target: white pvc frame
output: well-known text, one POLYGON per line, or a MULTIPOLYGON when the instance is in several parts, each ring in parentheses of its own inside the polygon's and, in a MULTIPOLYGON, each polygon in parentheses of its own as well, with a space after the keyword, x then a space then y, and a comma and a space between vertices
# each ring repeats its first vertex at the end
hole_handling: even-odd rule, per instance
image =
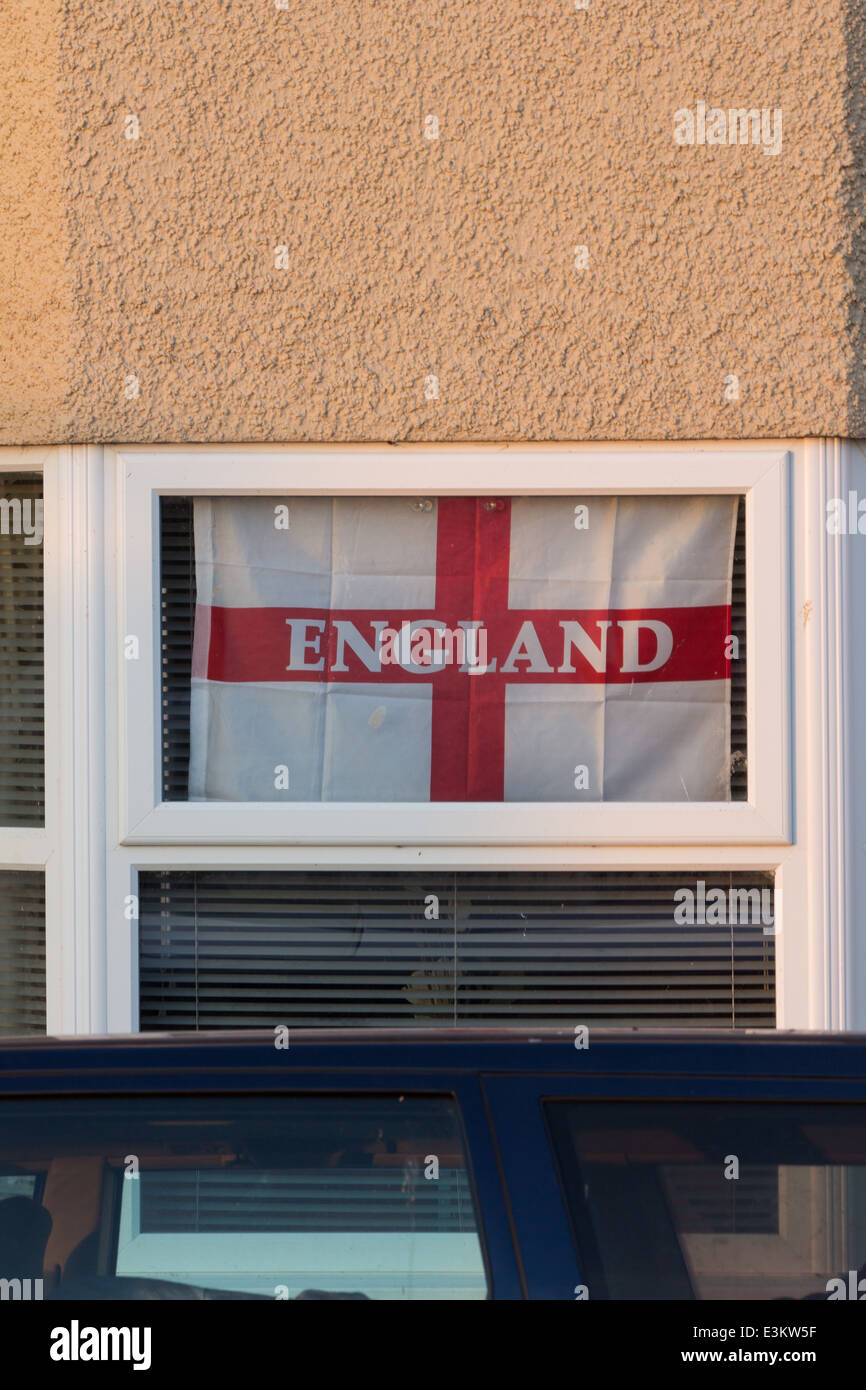
MULTIPOLYGON (((866 461, 859 445, 834 440, 784 441, 743 443, 523 448, 393 448, 388 454, 395 489, 432 492, 466 483, 468 467, 496 479, 496 492, 514 486, 521 459, 563 455, 567 466, 592 463, 599 490, 611 489, 611 460, 629 460, 626 481, 635 489, 644 475, 692 491, 729 469, 721 490, 752 490, 748 532, 751 672, 763 671, 779 720, 750 749, 752 769, 769 776, 768 737, 790 748, 790 843, 701 841, 692 826, 680 842, 659 845, 642 807, 621 808, 641 818, 629 845, 603 840, 515 844, 511 841, 419 844, 396 825, 388 843, 255 842, 230 845, 164 838, 135 846, 120 839, 129 808, 119 802, 119 774, 127 776, 118 721, 126 676, 118 658, 120 581, 149 595, 153 571, 136 575, 120 544, 121 458, 133 474, 192 458, 211 491, 216 467, 236 481, 242 465, 268 466, 284 492, 287 460, 302 455, 308 470, 305 490, 328 491, 324 456, 339 453, 353 493, 382 447, 279 449, 35 447, 0 449, 0 468, 44 472, 45 531, 46 828, 0 828, 0 868, 45 870, 48 1028, 51 1033, 134 1032, 138 1026, 137 894, 140 870, 159 868, 249 870, 275 868, 387 871, 492 870, 677 870, 687 885, 701 869, 772 870, 776 876, 776 991, 779 1028, 866 1028, 866 950, 862 943, 862 847, 866 802, 856 764, 866 665, 866 615, 851 598, 862 591, 866 538, 828 535, 825 520, 829 499, 866 492, 866 461), (775 653, 791 652, 791 672, 756 648, 756 608, 775 653), (791 459, 791 495, 785 499, 786 460, 791 459), (773 491, 776 512, 762 503, 773 491)), ((788 759, 781 755, 776 805, 788 807, 788 759)), ((180 467, 164 489, 189 490, 180 467)))
POLYGON ((105 946, 105 824, 104 820, 105 716, 103 517, 102 455, 100 448, 66 446, 0 449, 0 472, 42 472, 43 482, 45 797, 44 827, 28 829, 0 827, 0 868, 43 871, 45 876, 46 1021, 48 1033, 94 1031, 104 1019, 105 946))
POLYGON ((269 447, 171 448, 127 447, 106 451, 116 530, 115 612, 107 633, 117 692, 118 839, 125 845, 546 845, 786 845, 791 839, 789 703, 788 451, 778 445, 748 448, 548 446, 351 448, 269 447), (160 787, 161 749, 158 572, 159 495, 421 495, 428 494, 746 494, 748 802, 723 803, 287 803, 162 803, 160 787), (139 660, 125 659, 124 638, 138 637, 139 660))

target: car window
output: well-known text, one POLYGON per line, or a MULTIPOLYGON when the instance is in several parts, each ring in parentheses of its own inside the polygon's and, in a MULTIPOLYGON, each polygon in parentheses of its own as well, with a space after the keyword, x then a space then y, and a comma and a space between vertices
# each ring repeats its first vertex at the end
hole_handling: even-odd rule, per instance
POLYGON ((8 1101, 0 1109, 0 1167, 14 1153, 17 1164, 43 1177, 40 1199, 24 1190, 4 1201, 0 1189, 0 1278, 45 1277, 45 1298, 259 1297, 270 1298, 470 1299, 487 1297, 487 1282, 458 1108, 448 1097, 338 1096, 107 1098, 8 1101), (4 1208, 17 1238, 4 1244, 4 1208))
POLYGON ((557 1159, 586 1297, 621 1299, 765 1299, 842 1298, 866 1296, 866 1114, 860 1105, 709 1103, 607 1103, 547 1101, 544 1107, 557 1159))
POLYGON ((10 1172, 0 1172, 0 1202, 10 1197, 21 1197, 32 1198, 36 1195, 38 1183, 37 1175, 32 1173, 10 1172))

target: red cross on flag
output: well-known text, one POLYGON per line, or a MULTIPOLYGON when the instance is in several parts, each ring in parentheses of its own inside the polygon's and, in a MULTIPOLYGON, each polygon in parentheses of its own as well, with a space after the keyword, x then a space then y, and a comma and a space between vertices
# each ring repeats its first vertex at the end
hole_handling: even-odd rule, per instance
POLYGON ((729 794, 731 583, 737 499, 730 496, 557 497, 461 498, 318 497, 196 499, 195 506, 197 601, 191 698, 190 797, 222 800, 443 801, 725 800, 729 794))

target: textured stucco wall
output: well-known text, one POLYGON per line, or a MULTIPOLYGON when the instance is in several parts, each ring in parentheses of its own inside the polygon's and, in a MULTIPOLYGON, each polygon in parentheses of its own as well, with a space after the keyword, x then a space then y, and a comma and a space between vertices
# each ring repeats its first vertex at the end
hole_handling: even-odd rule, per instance
POLYGON ((66 153, 58 86, 61 61, 58 0, 30 0, 0 6, 0 241, 0 441, 46 443, 70 436, 72 421, 66 404, 72 383, 72 355, 75 326, 64 182, 66 153))
POLYGON ((645 439, 860 434, 866 431, 863 349, 863 23, 852 0, 731 0, 634 5, 633 0, 504 0, 496 5, 446 0, 329 0, 277 10, 275 0, 212 0, 180 5, 105 0, 26 0, 0 28, 4 64, 12 74, 0 97, 5 190, 0 383, 0 441, 645 439), (783 109, 783 149, 776 157, 753 145, 677 146, 673 111, 697 103, 783 109), (725 376, 738 375, 740 400, 725 400, 725 376), (424 138, 425 116, 438 116, 439 139, 424 138), (589 267, 574 269, 575 245, 588 246, 589 267), (275 268, 274 246, 288 246, 288 269, 275 268), (139 119, 139 139, 124 138, 129 115, 139 119), (435 373, 439 398, 424 387, 435 373))

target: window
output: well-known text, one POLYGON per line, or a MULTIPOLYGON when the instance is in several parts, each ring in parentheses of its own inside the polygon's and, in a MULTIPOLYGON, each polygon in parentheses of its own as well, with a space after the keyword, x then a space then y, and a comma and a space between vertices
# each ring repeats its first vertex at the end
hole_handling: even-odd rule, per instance
POLYGON ((0 1033, 10 1035, 45 1032, 46 1012, 45 925, 45 895, 43 872, 0 871, 0 1033))
POLYGON ((56 802, 46 805, 46 765, 55 767, 54 787, 58 786, 65 768, 59 755, 66 725, 59 717, 60 700, 56 643, 52 640, 56 629, 56 589, 50 559, 56 534, 56 470, 49 450, 0 449, 0 1035, 44 1033, 51 994, 46 971, 46 930, 47 866, 52 859, 52 874, 59 873, 56 802))
POLYGON ((47 1289, 77 1300, 168 1296, 160 1281, 205 1289, 209 1297, 291 1298, 321 1296, 401 1300, 484 1299, 487 1282, 458 1109, 451 1099, 408 1095, 281 1095, 277 1097, 179 1097, 6 1101, 0 1138, 0 1173, 9 1154, 20 1169, 44 1178, 41 1198, 16 1192, 17 1205, 30 1196, 32 1238, 26 1251, 3 1243, 3 1203, 0 1199, 0 1278, 34 1278, 46 1271, 47 1289))
MULTIPOLYGON (((6 724, 0 719, 1 852, 0 873, 37 874, 46 907, 33 916, 9 879, 2 939, 10 961, 5 1028, 127 1032, 153 1016, 206 1020, 297 1006, 316 1017, 311 970, 294 996, 274 967, 283 951, 300 981, 294 908, 271 926, 264 988, 238 976, 228 999, 215 979, 207 884, 216 871, 241 875, 231 892, 255 932, 258 888, 272 873, 321 873, 322 906, 337 920, 327 874, 386 876, 488 874, 585 875, 584 907, 601 884, 639 884, 616 929, 635 920, 646 957, 614 968, 613 933, 601 899, 593 909, 608 935, 575 953, 563 990, 526 991, 491 951, 474 965, 462 957, 462 895, 456 894, 458 931, 430 962, 426 947, 409 972, 455 966, 457 983, 436 1006, 440 1016, 483 1017, 479 972, 487 971, 489 1017, 516 1003, 522 1018, 554 1018, 577 1004, 609 1019, 704 1021, 839 1025, 851 1007, 831 979, 850 980, 851 911, 834 906, 849 880, 837 870, 843 851, 835 781, 846 655, 838 643, 832 604, 848 582, 830 566, 842 548, 813 523, 845 489, 810 445, 464 447, 83 447, 3 450, 4 496, 22 507, 7 507, 6 568, 8 659, 6 724), (267 759, 267 797, 230 779, 220 787, 189 780, 203 743, 190 719, 197 604, 196 509, 253 504, 287 508, 289 528, 274 535, 297 538, 298 508, 311 502, 345 510, 353 498, 375 509, 396 504, 424 526, 452 501, 494 521, 524 506, 569 507, 570 540, 592 537, 574 507, 662 509, 685 498, 737 508, 730 583, 731 631, 729 733, 714 742, 713 766, 727 777, 727 789, 684 747, 682 783, 654 747, 635 781, 659 772, 668 779, 654 801, 643 787, 606 784, 590 754, 564 758, 553 736, 554 768, 535 757, 530 736, 518 791, 503 782, 501 800, 480 800, 479 780, 459 790, 466 800, 393 799, 394 790, 364 777, 361 800, 341 800, 345 787, 305 784, 294 756, 267 759), (657 872, 682 888, 716 876, 772 893, 785 935, 754 931, 754 989, 745 987, 747 952, 707 921, 683 959, 684 927, 654 913, 657 872), (217 988, 189 997, 177 907, 181 884, 197 882, 199 977, 217 988), (153 876, 169 897, 158 928, 171 940, 160 963, 154 951, 153 876), (36 999, 15 982, 24 970, 31 987, 43 970, 41 950, 49 962, 36 999), (710 799, 693 799, 692 775, 709 787, 710 799), (39 497, 44 497, 44 544, 36 541, 39 497), (806 958, 826 963, 808 974, 795 967, 806 958), (662 987, 667 960, 680 969, 662 987)), ((569 664, 606 654, 621 667, 626 628, 608 615, 569 635, 569 664)), ((531 674, 534 632, 547 665, 563 666, 525 593, 517 613, 530 612, 519 670, 531 674)), ((405 1016, 407 998, 388 970, 379 996, 365 995, 369 1020, 405 1016)), ((397 923, 403 967, 421 940, 408 902, 397 923)), ((386 734, 392 711, 377 695, 363 728, 386 734)), ((520 713, 545 728, 553 682, 520 713)), ((659 632, 636 628, 638 664, 653 662, 659 632)), ((361 660, 363 630, 343 630, 345 665, 361 660)), ((559 927, 585 943, 594 925, 583 911, 559 927)), ((397 772, 409 777, 419 741, 398 742, 397 772)), ((323 987, 335 991, 338 950, 319 962, 323 987)), ((535 987, 545 964, 520 946, 535 987)), ((521 699, 539 691, 515 681, 521 699)))
POLYGON ((44 823, 44 684, 43 661, 43 503, 41 475, 0 471, 0 676, 0 826, 38 827, 44 823))
POLYGON ((455 471, 446 452, 437 462, 438 491, 422 492, 423 454, 396 459, 365 451, 363 494, 344 454, 304 454, 249 455, 242 489, 230 454, 126 452, 118 457, 121 544, 119 661, 124 843, 687 843, 785 842, 789 820, 782 608, 784 457, 740 452, 729 457, 673 454, 648 476, 623 455, 516 454, 504 481, 522 470, 524 487, 492 494, 481 463, 455 471), (752 576, 759 530, 762 583, 752 576))
POLYGON ((697 881, 665 873, 421 873, 416 874, 179 871, 140 874, 140 1027, 161 1030, 250 1026, 463 1026, 591 1023, 599 1025, 723 1027, 773 1026, 775 1019, 773 875, 702 872, 697 881))
POLYGON ((693 800, 746 799, 744 505, 733 497, 305 498, 161 498, 163 785, 169 799, 286 801, 693 800), (736 631, 730 603, 737 592, 736 631))
POLYGON ((21 1197, 32 1198, 36 1195, 38 1183, 37 1175, 17 1172, 0 1172, 0 1202, 10 1197, 21 1197))
POLYGON ((677 922, 671 894, 702 882, 788 904, 789 916, 803 879, 792 874, 788 648, 791 596, 786 582, 789 454, 772 444, 755 448, 336 448, 128 447, 106 450, 109 512, 118 531, 108 550, 110 696, 106 727, 118 768, 106 811, 119 833, 109 852, 108 1023, 113 1030, 283 1022, 571 1021, 576 1008, 608 1023, 763 1026, 792 1017, 775 1009, 776 929, 763 920, 677 922), (714 615, 697 633, 711 659, 706 702, 694 700, 700 681, 684 681, 694 742, 650 669, 667 648, 682 656, 677 623, 694 602, 714 615), (458 669, 482 659, 482 626, 499 674, 552 677, 497 691, 495 786, 483 752, 467 743, 466 686, 483 691, 483 676, 458 669), (571 878, 552 945, 512 913, 531 876, 552 896, 571 878), (623 571, 571 568, 574 546, 607 535, 609 556, 620 523, 628 532, 623 571), (440 580, 445 598, 471 599, 403 651, 403 621, 421 621, 412 608, 393 607, 398 591, 435 618, 440 580), (482 938, 467 905, 484 877, 505 897, 497 927, 482 938), (605 774, 600 693, 610 670, 623 724, 605 774), (475 599, 492 585, 507 593, 508 632, 502 640, 475 599), (419 915, 415 872, 443 881, 440 917, 419 915), (568 705, 575 689, 556 682, 579 671, 606 677, 584 683, 592 715, 568 705), (465 695, 434 713, 433 680, 462 679, 465 695), (592 750, 578 757, 559 730, 594 729, 592 750), (301 682, 266 680, 273 662, 300 667, 301 682), (220 680, 252 655, 255 681, 220 680), (371 759, 364 750, 390 738, 388 757, 371 759), (668 544, 688 516, 689 546, 668 544), (380 610, 379 581, 398 581, 380 610), (522 729, 510 738, 508 704, 522 729), (566 968, 552 954, 567 940, 566 968), (388 933, 376 941, 380 910, 388 933))
POLYGON ((549 1101, 544 1106, 559 1165, 583 1280, 592 1299, 755 1299, 851 1297, 850 1282, 866 1275, 866 1116, 859 1105, 763 1103, 609 1103, 549 1101))

